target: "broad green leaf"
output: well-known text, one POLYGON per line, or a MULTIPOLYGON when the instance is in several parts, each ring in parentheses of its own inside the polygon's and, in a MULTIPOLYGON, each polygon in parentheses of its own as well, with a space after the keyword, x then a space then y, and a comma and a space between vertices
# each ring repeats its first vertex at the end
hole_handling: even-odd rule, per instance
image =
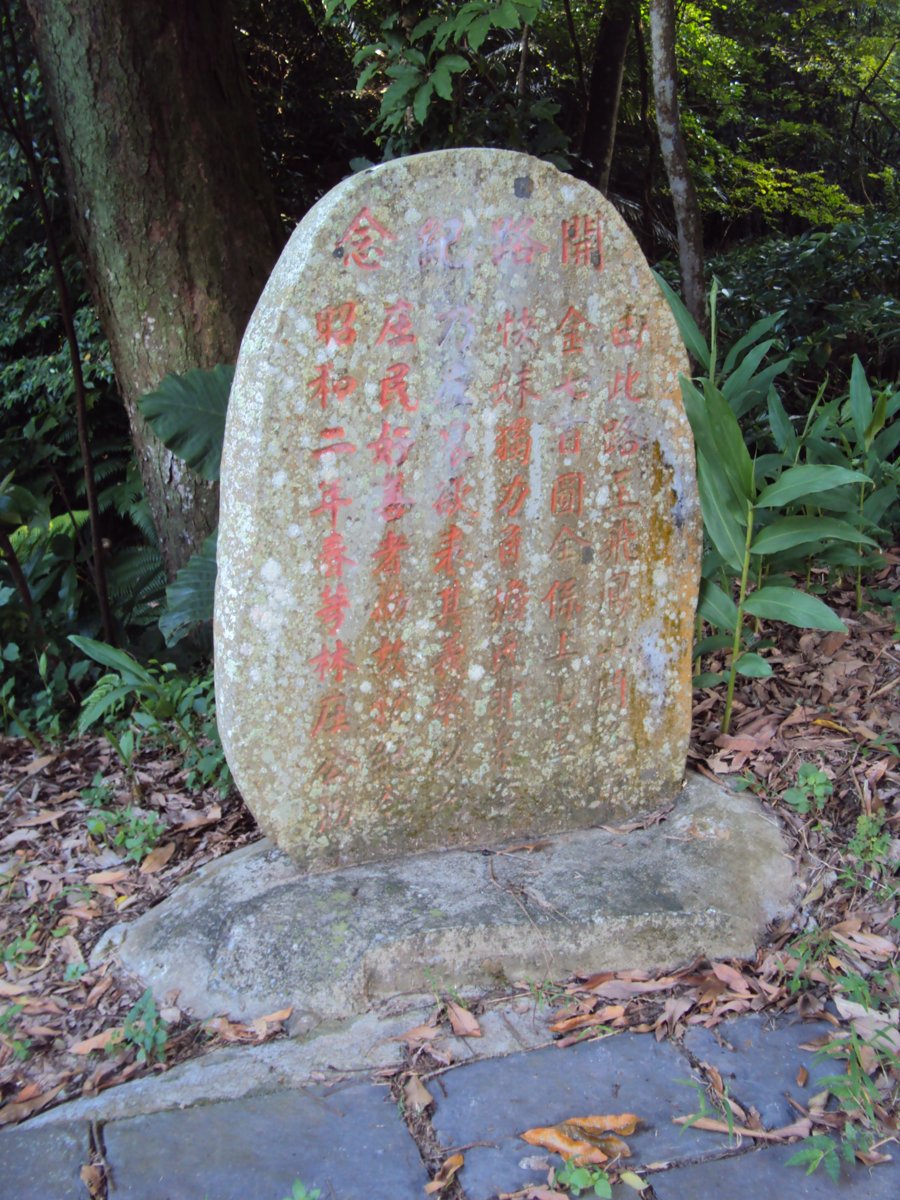
POLYGON ((496 10, 493 20, 496 25, 505 29, 514 29, 518 28, 520 21, 519 13, 515 4, 508 0, 501 0, 496 10))
POLYGON ((714 687, 724 681, 725 676, 720 673, 712 672, 704 672, 697 675, 692 678, 692 686, 697 689, 714 687))
POLYGON ((412 108, 415 119, 420 125, 424 124, 431 98, 435 85, 433 80, 429 79, 418 88, 414 98, 412 108))
POLYGON ((741 512, 745 510, 747 502, 755 497, 753 463, 737 420, 722 392, 707 380, 703 380, 703 389, 713 442, 713 451, 706 456, 719 464, 741 512))
POLYGON ((121 675, 128 682, 144 684, 156 688, 158 683, 147 670, 129 654, 97 640, 78 635, 69 635, 68 639, 84 654, 121 675))
POLYGON ((887 428, 883 430, 874 438, 873 447, 879 459, 886 462, 900 443, 900 420, 896 420, 887 428))
POLYGON ((868 453, 876 437, 884 427, 887 415, 887 395, 884 391, 879 397, 875 405, 872 418, 865 432, 864 439, 865 451, 868 453))
POLYGON ((770 554, 801 545, 829 538, 861 544, 876 545, 873 539, 860 532, 848 523, 834 518, 818 518, 797 516, 783 518, 762 529, 754 539, 750 549, 753 554, 770 554))
POLYGON ((873 410, 873 399, 864 368, 858 356, 854 354, 852 364, 849 394, 852 420, 856 437, 856 446, 861 449, 865 446, 866 432, 872 420, 873 410))
POLYGON ((477 52, 483 43, 493 23, 490 15, 482 15, 475 19, 470 26, 467 32, 467 41, 471 49, 477 52))
POLYGON ((743 608, 746 613, 760 618, 779 621, 799 627, 832 631, 846 632, 846 626, 834 612, 818 598, 793 588, 773 586, 765 586, 746 598, 743 608))
POLYGON ((735 416, 739 419, 752 409, 766 396, 775 378, 792 365, 793 359, 785 358, 778 361, 765 368, 748 381, 742 395, 731 400, 730 404, 735 416))
POLYGON ((754 678, 764 678, 773 674, 771 665, 759 655, 751 652, 746 652, 737 659, 734 669, 743 676, 754 678))
POLYGON ((773 329, 785 310, 781 310, 771 315, 760 319, 730 348, 722 367, 722 374, 726 377, 731 373, 739 359, 746 349, 753 345, 766 333, 773 329))
POLYGON ((710 362, 710 350, 705 338, 683 302, 661 275, 654 271, 653 275, 665 297, 673 314, 680 333, 689 353, 704 369, 708 371, 710 362))
POLYGON ((197 625, 211 620, 213 615, 213 604, 217 568, 216 557, 217 534, 213 533, 205 540, 201 548, 178 573, 166 591, 167 609, 159 621, 159 627, 168 647, 174 645, 197 625))
POLYGON ((699 450, 697 454, 699 496, 706 530, 713 544, 728 564, 737 571, 741 570, 745 551, 746 525, 739 522, 735 516, 729 500, 729 493, 718 464, 707 460, 699 450))
POLYGON ((700 616, 717 628, 733 632, 737 624, 738 614, 737 607, 732 598, 718 585, 710 580, 704 578, 700 583, 698 610, 700 616))
POLYGON ((82 734, 96 723, 103 716, 119 704, 135 697, 135 690, 133 686, 125 684, 89 696, 83 705, 77 724, 78 732, 82 734))
POLYGON ((723 380, 721 384, 721 391, 730 402, 738 397, 755 373, 757 368, 768 351, 775 343, 774 337, 750 349, 737 368, 726 376, 723 368, 723 380))
POLYGON ((793 457, 797 439, 789 417, 775 388, 770 386, 767 405, 770 429, 778 449, 789 456, 793 457))
POLYGON ((718 650, 727 649, 731 647, 733 643, 733 637, 727 634, 721 634, 719 635, 711 635, 702 639, 693 646, 692 653, 693 658, 697 658, 718 650))
POLYGON ((182 375, 166 375, 156 390, 139 398, 138 407, 158 438, 203 478, 211 481, 218 479, 229 393, 234 374, 234 367, 220 364, 209 370, 191 370, 182 375))
POLYGON ((868 476, 860 472, 839 466, 829 465, 823 466, 802 464, 788 469, 758 496, 756 502, 757 507, 781 507, 799 499, 804 500, 812 495, 851 483, 862 483, 871 482, 868 476))

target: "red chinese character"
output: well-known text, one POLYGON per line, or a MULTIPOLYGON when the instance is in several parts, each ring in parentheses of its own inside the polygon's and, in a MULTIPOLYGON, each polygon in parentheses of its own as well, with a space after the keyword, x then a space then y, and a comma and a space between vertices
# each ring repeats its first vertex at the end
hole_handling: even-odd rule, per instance
POLYGON ((328 306, 316 313, 316 325, 318 337, 326 346, 333 345, 348 347, 352 345, 356 339, 356 331, 354 327, 357 305, 354 300, 338 305, 328 306))
POLYGON ((505 493, 495 509, 498 513, 508 506, 507 517, 514 518, 521 510, 530 492, 530 488, 526 480, 521 474, 517 474, 507 486, 505 493))
POLYGON ((583 401, 589 394, 587 387, 585 386, 586 380, 582 377, 576 379, 570 370, 564 381, 554 389, 554 394, 559 393, 563 393, 568 397, 571 402, 577 403, 583 401))
POLYGON ((541 602, 548 604, 548 615, 550 620, 560 620, 573 621, 582 610, 582 606, 577 596, 576 591, 577 582, 575 578, 570 578, 564 581, 554 580, 541 602))
POLYGON ((445 518, 453 517, 458 513, 477 518, 478 514, 475 510, 466 507, 465 502, 467 497, 475 489, 466 484, 462 476, 457 476, 449 481, 442 489, 437 501, 433 505, 434 510, 441 516, 445 518))
POLYGON ((318 713, 310 734, 314 737, 324 733, 327 737, 338 734, 349 728, 349 722, 347 717, 345 696, 339 692, 335 692, 322 697, 319 703, 318 713))
MULTIPOLYGON (((405 689, 398 691, 393 691, 390 695, 384 694, 378 696, 373 703, 370 712, 377 724, 382 727, 409 708, 409 692, 405 689)), ((377 753, 378 747, 374 747, 372 752, 373 766, 377 769, 380 764, 377 760, 382 756, 377 753)), ((384 754, 386 761, 385 766, 390 765, 391 755, 384 754)), ((379 747, 385 748, 383 743, 378 743, 379 747)))
POLYGON ((540 395, 530 387, 533 370, 530 365, 525 365, 516 372, 514 384, 507 366, 502 368, 497 382, 488 389, 493 397, 493 404, 505 403, 521 411, 529 400, 540 400, 540 395))
POLYGON ((465 264, 453 262, 450 256, 450 251, 459 241, 463 223, 460 218, 450 218, 443 220, 430 216, 418 233, 420 243, 419 264, 422 269, 430 265, 435 265, 455 270, 465 264))
POLYGON ((409 543, 403 534, 397 535, 389 528, 385 533, 372 556, 375 562, 374 572, 385 574, 399 574, 401 567, 400 554, 409 548, 409 543))
POLYGON ((514 524, 510 524, 502 531, 498 549, 499 560, 501 564, 518 564, 521 545, 521 526, 514 524))
POLYGON ((331 635, 335 636, 344 622, 346 611, 350 604, 350 599, 346 587, 343 583, 339 583, 333 592, 327 584, 319 595, 323 606, 317 611, 316 615, 331 635))
POLYGON ((607 435, 604 445, 605 452, 609 455, 617 453, 622 457, 627 457, 637 452, 643 444, 643 439, 635 433, 630 424, 630 420, 609 419, 603 426, 603 432, 607 435))
POLYGON ((624 517, 616 523, 606 543, 607 553, 615 564, 619 563, 621 554, 623 563, 633 561, 636 556, 632 543, 636 541, 637 535, 631 528, 627 517, 624 517))
POLYGON ((555 331, 563 335, 563 354, 583 353, 584 347, 584 338, 588 330, 592 330, 596 328, 581 312, 571 305, 555 331))
POLYGON ((574 657, 576 652, 574 647, 569 646, 569 638, 571 631, 564 628, 558 631, 558 644, 555 652, 547 657, 551 661, 574 657))
POLYGON ((526 417, 516 418, 510 425, 498 427, 496 435, 494 453, 496 458, 500 461, 517 461, 523 466, 527 466, 531 460, 532 440, 530 435, 531 423, 526 417))
POLYGON ((392 473, 385 475, 382 484, 382 503, 378 514, 386 521, 394 521, 404 516, 413 507, 414 501, 405 495, 403 489, 404 477, 402 473, 392 473))
POLYGON ((593 554, 589 541, 577 533, 575 528, 564 523, 558 531, 550 547, 550 554, 555 556, 559 563, 578 561, 583 563, 591 561, 593 554))
POLYGON ((616 507, 620 508, 631 507, 636 507, 638 503, 636 500, 629 500, 625 499, 625 495, 628 484, 626 484, 631 474, 631 468, 625 468, 625 469, 614 472, 613 477, 616 490, 616 507))
POLYGON ((352 394, 357 385, 357 381, 349 375, 344 375, 332 380, 332 363, 327 363, 320 366, 317 375, 306 384, 308 388, 319 402, 322 410, 326 409, 329 397, 334 397, 338 402, 342 402, 352 394))
POLYGON ((549 249, 547 245, 536 240, 530 232, 534 222, 533 217, 511 217, 501 219, 493 223, 492 261, 496 267, 508 255, 515 264, 532 264, 537 254, 545 253, 549 249))
POLYGON ((387 420, 383 420, 381 431, 377 439, 367 444, 367 448, 372 450, 375 464, 382 463, 390 467, 403 465, 414 442, 410 435, 410 427, 396 427, 391 432, 391 427, 387 420))
POLYGON ((595 216, 583 215, 575 215, 562 221, 562 264, 592 265, 598 270, 602 270, 604 265, 602 215, 598 212, 595 216))
POLYGON ((601 596, 600 608, 608 616, 621 620, 627 616, 630 604, 630 576, 625 571, 612 574, 606 583, 601 596))
POLYGON ((313 457, 318 458, 330 454, 337 456, 341 454, 352 454, 356 452, 357 447, 348 441, 337 440, 345 437, 344 427, 325 428, 320 433, 320 438, 329 443, 312 451, 313 457))
POLYGON ((347 648, 341 640, 337 639, 333 650, 329 650, 327 644, 323 644, 319 654, 309 660, 310 664, 316 667, 319 680, 323 682, 328 674, 334 675, 338 683, 342 683, 346 672, 356 670, 355 666, 347 656, 348 652, 347 648))
POLYGON ((628 313, 623 322, 613 327, 611 336, 613 345, 617 347, 631 347, 640 348, 646 339, 648 334, 647 324, 642 325, 639 331, 635 331, 634 314, 628 313))
POLYGON ((465 647, 460 638, 458 632, 453 632, 443 640, 440 654, 435 664, 435 672, 442 678, 452 674, 458 676, 462 671, 465 652, 465 647))
POLYGON ((613 686, 618 687, 619 695, 619 703, 620 707, 625 708, 627 704, 627 676, 624 668, 617 668, 614 673, 613 678, 613 686))
POLYGON ((389 678, 406 676, 406 670, 403 658, 403 652, 405 645, 401 637, 392 641, 386 636, 377 650, 373 652, 373 658, 381 675, 389 678))
POLYGON ((500 646, 494 648, 492 658, 494 672, 498 671, 505 667, 512 668, 516 665, 518 648, 518 635, 514 633, 506 633, 500 646))
POLYGON ((457 625, 461 624, 460 605, 461 586, 458 578, 453 578, 449 584, 440 591, 441 610, 437 618, 437 624, 443 628, 450 624, 457 625))
POLYGON ((562 455, 578 455, 581 451, 581 429, 576 427, 562 430, 559 435, 558 446, 558 452, 562 455))
POLYGON ((451 471, 455 471, 473 457, 473 453, 466 444, 466 436, 470 428, 470 423, 460 420, 453 420, 447 428, 439 430, 441 438, 447 445, 449 452, 449 466, 451 471))
POLYGON ((528 596, 526 585, 522 579, 510 579, 505 586, 497 588, 493 611, 493 620, 496 624, 503 620, 514 623, 524 619, 528 596))
POLYGON ((440 689, 432 705, 431 715, 439 720, 446 727, 464 704, 464 697, 459 689, 451 684, 440 689))
POLYGON ((352 502, 349 498, 341 496, 340 491, 342 485, 340 480, 329 482, 320 482, 319 487, 322 497, 320 504, 310 512, 312 516, 321 514, 330 515, 332 530, 336 529, 338 512, 343 507, 349 506, 352 502))
POLYGON ((368 207, 363 207, 350 223, 341 239, 337 244, 337 248, 347 247, 342 263, 346 267, 351 259, 355 265, 365 270, 379 269, 384 252, 382 242, 395 240, 395 235, 385 228, 372 214, 368 207))
MULTIPOLYGON (((313 773, 313 779, 332 787, 338 784, 347 782, 358 767, 358 759, 351 755, 336 755, 320 762, 313 773)), ((320 827, 320 833, 324 828, 324 823, 320 827)))
POLYGON ((578 516, 582 515, 583 505, 584 473, 580 472, 570 472, 559 475, 554 482, 551 493, 551 512, 555 515, 563 515, 570 514, 578 516))
POLYGON ((344 540, 341 534, 337 532, 332 532, 324 540, 318 561, 323 566, 325 578, 342 578, 345 567, 357 565, 355 561, 346 556, 344 540))
POLYGON ((376 345, 380 345, 386 341, 392 346, 415 343, 417 339, 410 316, 412 309, 412 304, 405 300, 399 299, 392 304, 385 304, 386 316, 380 333, 376 341, 376 345))
POLYGON ((455 561, 463 552, 463 532, 456 524, 451 524, 442 534, 438 551, 434 554, 435 564, 432 573, 442 573, 452 577, 456 575, 455 561))
POLYGON ((503 348, 507 348, 511 345, 516 348, 537 349, 536 325, 530 314, 528 307, 524 307, 517 317, 515 310, 506 310, 503 317, 497 326, 497 332, 501 334, 503 348))
POLYGON ((402 589, 385 587, 378 594, 371 615, 373 621, 377 623, 402 620, 408 608, 408 599, 402 589))
POLYGON ((514 695, 518 689, 513 686, 498 683, 491 691, 489 698, 489 709, 491 717, 501 720, 511 720, 513 716, 512 705, 514 695))
POLYGON ((629 363, 624 373, 617 367, 614 381, 609 387, 609 400, 613 399, 623 391, 627 399, 633 402, 639 402, 643 397, 634 394, 634 389, 640 376, 640 372, 634 370, 633 366, 629 363))
POLYGON ((418 408, 418 401, 409 397, 408 384, 409 365, 402 363, 395 363, 388 367, 387 372, 380 382, 380 401, 382 410, 387 408, 395 399, 406 412, 415 412, 418 408))

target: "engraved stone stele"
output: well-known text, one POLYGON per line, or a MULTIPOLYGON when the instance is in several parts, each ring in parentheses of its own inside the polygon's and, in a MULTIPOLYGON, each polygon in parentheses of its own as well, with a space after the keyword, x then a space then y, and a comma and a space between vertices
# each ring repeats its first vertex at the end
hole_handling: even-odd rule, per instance
POLYGON ((632 818, 674 798, 682 783, 690 721, 690 647, 699 570, 700 530, 692 438, 681 404, 677 375, 688 368, 673 319, 632 235, 601 194, 540 161, 513 152, 475 149, 432 153, 390 162, 348 179, 322 199, 301 222, 272 274, 243 340, 229 408, 223 463, 216 603, 216 688, 222 740, 238 786, 264 831, 303 867, 322 868, 416 851, 546 834, 632 818))

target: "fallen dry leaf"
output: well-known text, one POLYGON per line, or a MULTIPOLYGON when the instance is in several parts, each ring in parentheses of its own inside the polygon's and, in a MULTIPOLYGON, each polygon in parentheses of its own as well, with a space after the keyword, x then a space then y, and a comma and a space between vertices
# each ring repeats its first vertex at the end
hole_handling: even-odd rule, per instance
POLYGON ((86 1055, 96 1050, 103 1049, 113 1042, 121 1039, 123 1035, 122 1027, 112 1027, 82 1041, 78 1042, 69 1048, 71 1053, 78 1055, 86 1055))
POLYGON ((482 1037, 482 1032, 477 1021, 471 1012, 452 1001, 447 1000, 445 1004, 453 1033, 461 1037, 482 1037))
POLYGON ((577 1165, 600 1164, 608 1161, 609 1156, 604 1152, 587 1141, 578 1139, 562 1131, 560 1125, 550 1127, 536 1127, 518 1135, 529 1144, 538 1146, 561 1155, 565 1159, 574 1159, 577 1165))
POLYGON ((427 1088, 422 1082, 419 1076, 412 1074, 408 1078, 403 1088, 406 1103, 413 1113, 418 1114, 424 1111, 434 1102, 434 1098, 427 1088))
POLYGON ((63 1085, 61 1084, 26 1102, 12 1102, 0 1107, 0 1126, 23 1120, 51 1103, 63 1089, 63 1085))
POLYGON ((808 1137, 813 1123, 808 1119, 804 1118, 790 1125, 774 1130, 755 1129, 711 1118, 695 1118, 687 1116, 673 1118, 673 1122, 680 1125, 690 1124, 691 1128, 697 1128, 705 1131, 738 1135, 760 1140, 785 1141, 797 1137, 808 1137))
POLYGON ((157 872, 168 863, 177 848, 174 842, 168 842, 154 848, 143 861, 139 869, 141 874, 147 875, 157 872))
POLYGON ((459 1152, 448 1157, 443 1163, 434 1178, 423 1188, 428 1195, 442 1191, 450 1182, 454 1176, 464 1164, 464 1155, 459 1152))
POLYGON ((128 869, 119 868, 90 873, 86 878, 86 882, 95 885, 111 885, 126 879, 131 874, 128 869))
POLYGON ((405 1041, 411 1049, 429 1042, 440 1036, 442 1030, 439 1026, 431 1024, 422 1024, 411 1028, 403 1033, 387 1040, 394 1041, 405 1041))
POLYGON ((103 1169, 97 1165, 85 1164, 80 1168, 80 1178, 87 1188, 91 1200, 102 1200, 105 1195, 103 1169))

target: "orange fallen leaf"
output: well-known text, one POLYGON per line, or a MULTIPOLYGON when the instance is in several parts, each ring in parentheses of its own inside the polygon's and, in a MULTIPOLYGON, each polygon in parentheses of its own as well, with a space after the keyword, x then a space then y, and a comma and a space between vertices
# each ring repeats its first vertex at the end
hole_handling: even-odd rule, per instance
POLYGON ((93 885, 110 885, 121 881, 129 876, 130 872, 128 869, 117 868, 93 873, 85 877, 87 882, 93 885))
POLYGON ((739 971, 725 963, 714 963, 712 970, 717 979, 725 983, 735 992, 745 994, 751 994, 751 989, 746 979, 739 971))
POLYGON ((453 1033, 462 1037, 482 1037, 482 1032, 478 1023, 471 1012, 459 1005, 448 1000, 446 1006, 453 1033))
POLYGON ((568 1118, 563 1124, 577 1128, 586 1132, 600 1134, 616 1133, 626 1136, 632 1135, 635 1131, 640 1120, 635 1114, 629 1113, 568 1118))
POLYGON ((734 1134, 760 1140, 786 1141, 794 1137, 808 1137, 812 1127, 811 1121, 805 1118, 775 1130, 759 1130, 734 1124, 730 1125, 726 1122, 710 1118, 696 1118, 688 1116, 673 1118, 674 1123, 684 1125, 690 1123, 691 1127, 711 1132, 734 1134))
POLYGON ((141 864, 139 869, 142 874, 149 874, 157 872, 168 863, 174 853, 176 847, 174 842, 169 842, 157 847, 148 854, 141 864))
POLYGON ((391 1041, 405 1041, 411 1048, 431 1041, 440 1035, 441 1031, 439 1026, 431 1024, 422 1024, 411 1028, 405 1032, 389 1039, 391 1041))
POLYGON ((562 1019, 549 1024, 549 1029, 553 1032, 564 1033, 579 1028, 608 1022, 623 1016, 625 1012, 625 1005, 607 1005, 593 1012, 562 1019))
POLYGON ((558 1126, 536 1127, 518 1135, 529 1144, 538 1146, 560 1155, 566 1159, 574 1159, 578 1165, 601 1164, 608 1161, 609 1156, 589 1142, 575 1138, 566 1133, 558 1126))
POLYGON ((65 1085, 61 1084, 26 1102, 12 1102, 0 1107, 0 1126, 23 1120, 47 1105, 62 1091, 65 1085))
POLYGON ((464 1155, 457 1152, 446 1159, 433 1179, 424 1188, 425 1192, 430 1195, 443 1190, 450 1182, 454 1176, 464 1164, 464 1155))
POLYGON ((90 1200, 100 1200, 105 1193, 104 1182, 104 1176, 102 1168, 92 1163, 81 1166, 80 1175, 81 1180, 87 1188, 90 1200))
POLYGON ((96 1050, 103 1049, 113 1042, 121 1039, 123 1034, 122 1028, 116 1027, 111 1027, 70 1047, 70 1052, 79 1055, 86 1055, 96 1050))
POLYGON ((5 980, 0 980, 0 996, 10 997, 17 996, 27 993, 29 990, 27 986, 5 980))

